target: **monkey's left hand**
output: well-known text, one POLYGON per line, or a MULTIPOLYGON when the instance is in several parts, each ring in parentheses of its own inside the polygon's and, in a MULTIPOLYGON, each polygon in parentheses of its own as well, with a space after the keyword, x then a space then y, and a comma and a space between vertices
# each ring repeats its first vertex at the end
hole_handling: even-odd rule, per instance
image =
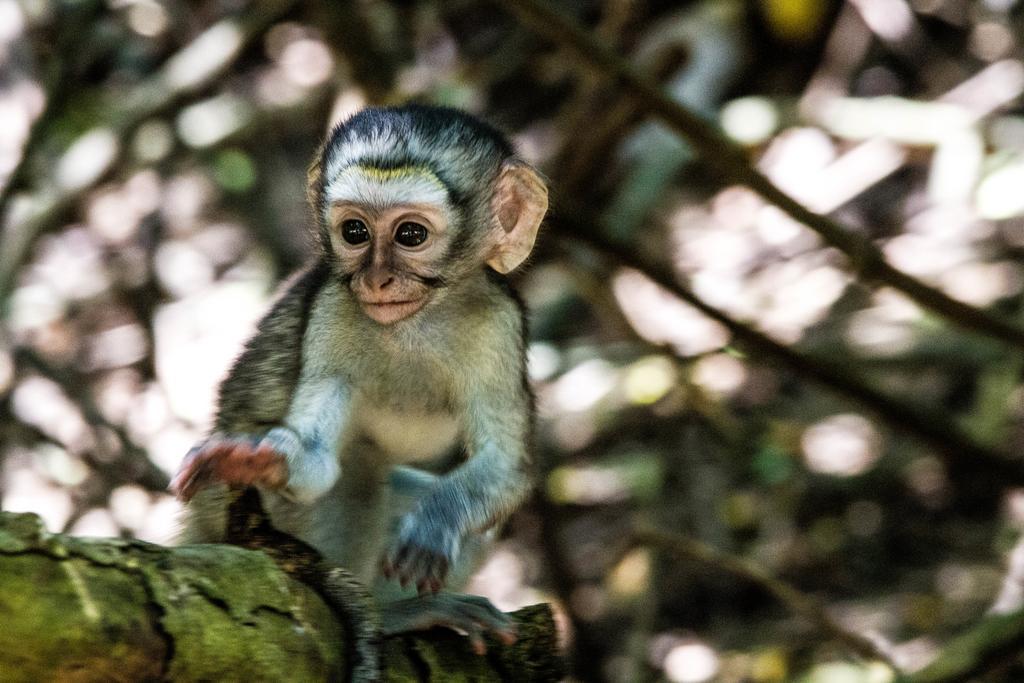
POLYGON ((436 593, 442 589, 450 567, 454 565, 458 557, 461 544, 460 533, 449 525, 427 518, 421 513, 414 512, 406 515, 401 521, 395 541, 385 554, 382 564, 383 573, 388 578, 397 578, 403 587, 415 583, 419 594, 436 593))
POLYGON ((267 439, 260 440, 243 437, 230 437, 222 435, 214 435, 189 451, 169 488, 182 500, 187 502, 204 487, 218 482, 236 486, 259 486, 275 489, 283 487, 288 482, 288 469, 285 459, 267 439))

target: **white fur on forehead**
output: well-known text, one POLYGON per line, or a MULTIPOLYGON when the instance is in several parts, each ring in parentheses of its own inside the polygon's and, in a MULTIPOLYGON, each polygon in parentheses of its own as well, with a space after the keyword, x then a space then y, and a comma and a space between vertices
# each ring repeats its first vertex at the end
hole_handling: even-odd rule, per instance
POLYGON ((325 176, 330 182, 343 170, 368 158, 393 157, 396 151, 403 151, 407 146, 408 136, 399 136, 392 130, 375 129, 372 135, 355 136, 350 134, 339 144, 332 148, 327 160, 325 176))
POLYGON ((417 166, 407 166, 394 169, 380 169, 357 165, 346 168, 330 179, 325 187, 325 195, 328 205, 339 202, 351 202, 368 206, 378 210, 405 204, 430 204, 440 207, 447 207, 449 203, 448 191, 443 184, 429 169, 417 166))
POLYGON ((456 135, 454 131, 439 131, 436 136, 423 137, 413 133, 405 124, 391 127, 377 127, 368 131, 350 132, 339 141, 335 142, 327 155, 325 169, 325 176, 328 186, 334 182, 335 177, 351 166, 360 164, 368 160, 391 159, 419 160, 418 164, 429 159, 431 168, 443 170, 450 179, 459 180, 467 173, 479 172, 474 166, 483 163, 497 167, 497 158, 493 164, 487 164, 488 158, 494 156, 495 150, 486 142, 468 143, 465 137, 456 135))

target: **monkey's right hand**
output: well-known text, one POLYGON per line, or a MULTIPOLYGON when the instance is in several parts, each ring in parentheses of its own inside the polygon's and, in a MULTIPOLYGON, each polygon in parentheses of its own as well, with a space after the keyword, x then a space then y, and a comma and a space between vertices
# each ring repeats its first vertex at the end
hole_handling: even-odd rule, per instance
POLYGON ((186 502, 203 488, 216 483, 222 483, 235 486, 257 486, 273 489, 280 489, 288 483, 288 467, 284 456, 275 448, 276 442, 265 437, 261 439, 243 436, 231 436, 216 434, 193 447, 185 457, 169 488, 178 498, 186 502))

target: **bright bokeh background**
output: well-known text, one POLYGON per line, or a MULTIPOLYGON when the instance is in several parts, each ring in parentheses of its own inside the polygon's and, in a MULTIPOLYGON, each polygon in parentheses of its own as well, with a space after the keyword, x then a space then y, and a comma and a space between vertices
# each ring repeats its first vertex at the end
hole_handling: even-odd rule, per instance
MULTIPOLYGON (((855 265, 747 188, 722 183, 711 162, 646 115, 638 104, 488 4, 472 2, 324 3, 146 0, 0 0, 0 475, 2 509, 36 512, 54 532, 172 542, 180 506, 163 488, 186 451, 209 428, 217 385, 282 279, 311 253, 304 193, 305 168, 329 126, 365 105, 416 99, 462 107, 498 123, 552 180, 553 218, 528 269, 516 279, 533 313, 528 367, 538 397, 537 496, 516 518, 471 587, 506 609, 551 600, 559 611, 575 678, 619 681, 882 683, 893 679, 884 663, 854 658, 747 581, 654 549, 624 547, 633 524, 652 524, 738 555, 822 600, 843 627, 875 638, 908 671, 928 664, 946 640, 995 607, 1019 609, 1024 581, 1024 491, 978 467, 952 468, 942 453, 901 430, 901 412, 828 391, 809 373, 759 355, 636 267, 626 267, 572 236, 582 225, 650 263, 668 266, 699 298, 805 356, 820 359, 1009 457, 1024 451, 1024 352, 950 325, 883 282, 861 282, 855 265)), ((656 76, 675 99, 718 125, 777 187, 881 247, 890 264, 963 302, 994 311, 1024 328, 1024 79, 1023 12, 1016 0, 588 2, 560 4, 639 69, 656 76)))

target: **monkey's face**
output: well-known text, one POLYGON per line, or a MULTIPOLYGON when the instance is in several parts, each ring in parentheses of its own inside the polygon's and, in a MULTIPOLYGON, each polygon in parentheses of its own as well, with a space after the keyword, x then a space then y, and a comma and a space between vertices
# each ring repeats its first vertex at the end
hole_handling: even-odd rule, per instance
POLYGON ((429 203, 414 203, 378 208, 365 204, 345 201, 333 204, 330 210, 330 239, 343 273, 350 274, 349 286, 363 312, 382 326, 393 324, 415 314, 428 302, 441 281, 438 266, 446 250, 449 237, 448 222, 442 207, 429 203))
POLYGON ((465 282, 478 281, 490 270, 505 274, 516 268, 529 254, 547 206, 547 188, 538 173, 512 155, 511 147, 499 134, 459 111, 415 107, 365 110, 335 130, 310 172, 310 197, 315 208, 320 241, 339 276, 347 283, 364 314, 381 325, 392 325, 419 313, 429 302, 465 282))

